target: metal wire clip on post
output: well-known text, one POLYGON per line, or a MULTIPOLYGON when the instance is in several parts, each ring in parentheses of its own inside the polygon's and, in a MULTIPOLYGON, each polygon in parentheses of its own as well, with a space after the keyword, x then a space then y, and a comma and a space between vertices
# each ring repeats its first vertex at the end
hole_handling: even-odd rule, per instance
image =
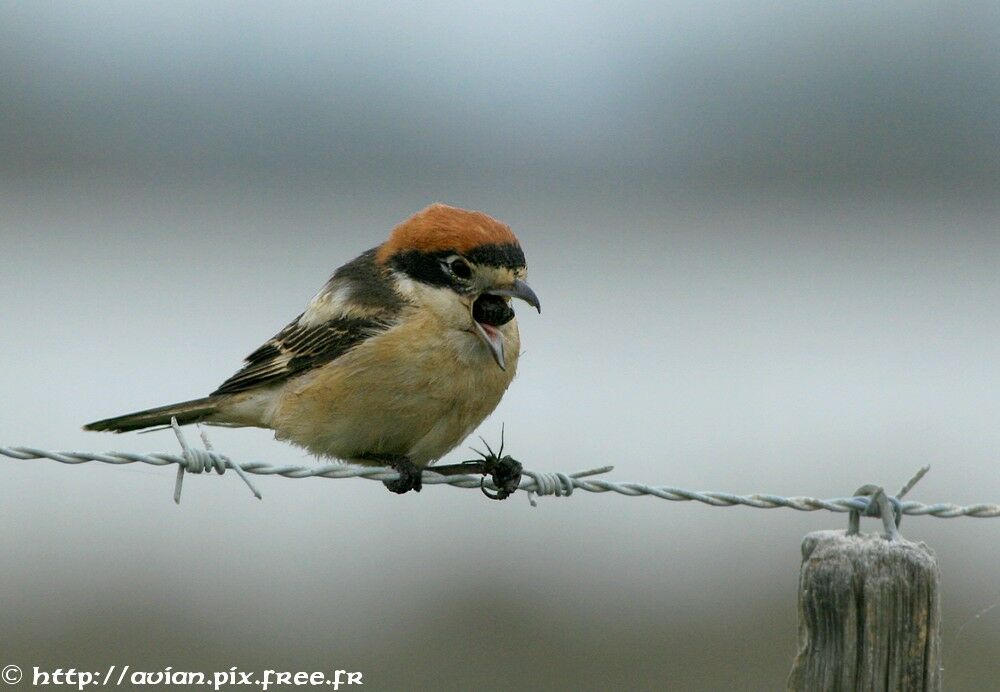
MULTIPOLYGON (((862 495, 825 499, 803 496, 788 497, 770 494, 737 495, 723 492, 690 490, 667 486, 656 486, 631 482, 619 482, 593 477, 613 470, 612 465, 573 473, 525 471, 517 489, 527 492, 530 503, 535 504, 532 495, 570 496, 575 490, 593 493, 611 492, 630 497, 649 496, 672 501, 695 501, 714 507, 743 506, 762 509, 783 508, 805 511, 855 512, 869 516, 881 516, 876 497, 862 495)), ((388 468, 359 467, 341 463, 327 463, 313 466, 273 465, 262 462, 237 463, 207 446, 205 451, 189 447, 178 429, 178 438, 182 445, 182 455, 163 453, 142 454, 121 452, 98 453, 53 451, 30 447, 0 447, 0 456, 23 460, 48 459, 66 464, 80 464, 94 461, 111 464, 143 463, 155 466, 178 464, 178 479, 175 486, 175 500, 179 501, 184 471, 198 473, 214 469, 220 474, 230 467, 238 473, 257 498, 262 497, 246 475, 278 475, 290 478, 362 478, 379 481, 398 479, 398 472, 388 468)), ((927 470, 923 469, 896 497, 885 499, 902 515, 926 515, 942 518, 968 517, 993 518, 1000 517, 1000 504, 978 504, 963 506, 950 503, 927 504, 899 500, 927 470)), ((473 475, 444 476, 434 473, 432 467, 424 472, 424 485, 447 484, 455 487, 479 489, 485 485, 481 476, 473 475)), ((496 487, 487 478, 485 487, 495 491, 496 487)))
POLYGON ((898 541, 902 539, 899 529, 902 514, 900 501, 924 476, 930 470, 930 466, 924 466, 912 477, 894 497, 887 496, 882 487, 870 484, 860 487, 855 493, 855 497, 866 497, 870 498, 867 508, 863 511, 851 509, 849 516, 849 524, 846 535, 851 536, 858 535, 860 531, 860 516, 862 515, 881 518, 885 532, 885 538, 890 541, 898 541))

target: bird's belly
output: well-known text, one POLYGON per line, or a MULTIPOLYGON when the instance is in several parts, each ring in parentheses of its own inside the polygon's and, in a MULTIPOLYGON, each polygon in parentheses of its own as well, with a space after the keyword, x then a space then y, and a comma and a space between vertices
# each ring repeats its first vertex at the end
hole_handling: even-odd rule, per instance
MULTIPOLYGON (((500 370, 475 335, 458 332, 423 341, 407 337, 403 329, 371 340, 338 360, 286 386, 272 422, 277 437, 302 446, 319 455, 358 460, 366 455, 405 455, 421 467, 441 457, 468 436, 496 408, 516 369, 517 342, 507 351, 513 355, 506 371, 500 370)), ((512 341, 518 341, 515 328, 512 341)))

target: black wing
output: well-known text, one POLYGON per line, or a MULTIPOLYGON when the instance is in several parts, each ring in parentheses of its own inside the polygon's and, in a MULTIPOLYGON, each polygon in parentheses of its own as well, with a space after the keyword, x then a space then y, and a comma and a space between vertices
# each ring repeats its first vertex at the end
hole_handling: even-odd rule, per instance
POLYGON ((240 392, 283 380, 335 360, 358 344, 389 327, 390 323, 369 319, 341 318, 305 328, 295 320, 262 346, 246 357, 246 365, 214 391, 213 395, 240 392))
POLYGON ((387 271, 374 263, 374 248, 337 270, 305 315, 316 316, 309 311, 322 312, 325 320, 308 319, 303 326, 301 315, 246 358, 245 366, 216 389, 213 395, 235 393, 278 382, 335 360, 363 341, 392 327, 404 303, 391 287, 387 271), (345 296, 331 305, 329 299, 342 291, 345 296))

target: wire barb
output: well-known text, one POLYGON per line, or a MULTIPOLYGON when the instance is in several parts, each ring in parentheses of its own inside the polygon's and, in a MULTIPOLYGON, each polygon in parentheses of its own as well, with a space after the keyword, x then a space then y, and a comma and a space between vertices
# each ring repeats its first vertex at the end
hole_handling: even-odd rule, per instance
POLYGON ((902 499, 930 470, 930 465, 926 465, 919 469, 915 474, 901 489, 895 496, 898 499, 902 499))
POLYGON ((245 474, 240 466, 226 457, 214 451, 205 431, 200 429, 200 434, 205 450, 190 447, 175 417, 171 417, 171 426, 182 449, 182 456, 183 462, 178 462, 173 499, 176 505, 180 503, 184 476, 186 472, 193 473, 202 473, 214 470, 220 475, 224 474, 226 468, 233 468, 258 500, 263 497, 245 474))
MULTIPOLYGON (((601 493, 612 492, 628 497, 649 496, 671 501, 695 501, 714 507, 743 506, 762 509, 785 508, 806 512, 823 510, 839 513, 867 510, 871 498, 858 496, 827 499, 795 496, 787 497, 769 494, 738 495, 712 491, 696 491, 667 486, 655 486, 638 483, 612 481, 591 476, 608 471, 611 467, 568 474, 543 474, 526 471, 517 489, 538 495, 555 493, 555 485, 546 484, 550 475, 557 476, 561 496, 569 495, 568 490, 601 493)), ((92 452, 54 451, 30 447, 0 447, 0 456, 21 460, 46 459, 66 464, 97 462, 117 465, 135 463, 163 466, 177 464, 187 467, 190 462, 186 457, 168 453, 143 454, 123 452, 96 453, 92 452)), ((259 462, 249 462, 238 465, 245 474, 278 475, 289 478, 363 478, 380 481, 397 479, 400 474, 389 468, 362 467, 341 463, 329 463, 311 466, 275 465, 259 462)), ((950 503, 925 504, 913 501, 899 501, 900 514, 917 516, 991 518, 1000 518, 1000 504, 978 504, 963 506, 950 503)), ((446 484, 461 488, 480 488, 481 475, 444 476, 434 473, 431 467, 425 470, 423 483, 427 485, 446 484)), ((228 468, 238 468, 234 462, 214 451, 197 450, 202 454, 223 459, 228 468)))

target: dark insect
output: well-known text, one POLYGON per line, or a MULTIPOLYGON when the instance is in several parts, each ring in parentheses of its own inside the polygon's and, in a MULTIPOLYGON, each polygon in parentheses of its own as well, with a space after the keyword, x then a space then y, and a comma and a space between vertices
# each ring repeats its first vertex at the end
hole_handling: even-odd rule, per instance
POLYGON ((505 324, 515 317, 513 310, 505 299, 499 296, 488 294, 483 294, 474 302, 472 313, 474 319, 481 324, 486 324, 494 326, 499 326, 505 324))

